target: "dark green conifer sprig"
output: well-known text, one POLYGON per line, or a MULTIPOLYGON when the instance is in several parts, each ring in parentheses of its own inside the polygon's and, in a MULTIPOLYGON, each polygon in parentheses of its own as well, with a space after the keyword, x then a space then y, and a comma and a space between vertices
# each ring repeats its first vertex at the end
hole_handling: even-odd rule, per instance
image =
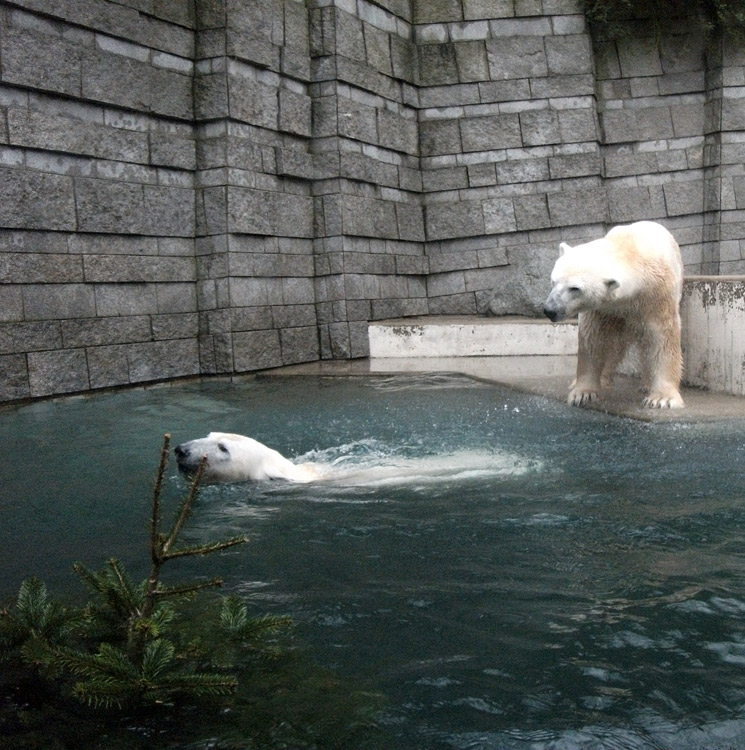
POLYGON ((12 662, 30 665, 39 675, 54 677, 60 672, 51 655, 51 649, 67 642, 85 620, 85 614, 79 610, 67 607, 50 597, 46 585, 37 578, 29 578, 22 583, 14 606, 0 609, 0 662, 12 662))
POLYGON ((57 649, 56 658, 61 665, 72 674, 80 678, 74 685, 73 693, 76 697, 94 708, 121 707, 135 699, 143 703, 163 703, 172 701, 175 695, 188 695, 193 698, 223 696, 232 694, 238 686, 238 679, 234 675, 211 672, 185 672, 179 655, 173 642, 164 638, 157 638, 147 642, 139 664, 134 663, 126 651, 107 643, 102 643, 97 653, 89 654, 69 649, 57 649))
POLYGON ((379 747, 370 743, 382 698, 341 684, 332 673, 316 665, 291 641, 283 640, 284 649, 279 647, 279 632, 292 624, 289 617, 269 615, 252 616, 244 600, 203 590, 220 586, 221 579, 163 583, 162 568, 170 560, 228 549, 247 540, 241 536, 218 542, 181 545, 179 539, 197 496, 200 470, 167 529, 161 524, 161 495, 169 451, 169 439, 166 435, 153 494, 149 533, 150 571, 145 581, 133 581, 121 561, 111 557, 98 572, 78 563, 73 567, 92 595, 84 608, 67 606, 53 599, 42 582, 34 578, 24 581, 15 600, 0 611, 0 734, 11 731, 10 747, 130 747, 131 733, 156 724, 161 728, 147 738, 148 747, 288 748, 320 748, 342 750, 352 747, 379 747))
POLYGON ((223 696, 234 692, 239 681, 227 671, 236 664, 237 647, 251 653, 275 654, 272 647, 261 645, 261 641, 289 623, 289 618, 272 616, 249 618, 247 607, 236 597, 224 598, 212 637, 186 641, 176 601, 191 598, 204 589, 221 586, 222 578, 163 585, 161 578, 164 565, 174 559, 212 554, 247 542, 246 536, 237 536, 221 541, 179 546, 179 537, 191 513, 206 461, 202 462, 168 529, 163 531, 161 494, 170 451, 170 435, 165 435, 153 494, 150 524, 150 574, 144 581, 135 584, 118 558, 109 559, 103 569, 95 572, 79 562, 72 567, 96 597, 82 610, 67 608, 50 598, 45 585, 34 578, 23 582, 14 606, 0 611, 0 642, 4 654, 15 654, 18 660, 47 676, 67 676, 73 695, 94 708, 109 708, 127 704, 164 703, 186 694, 192 698, 223 696))
POLYGON ((81 620, 81 615, 49 597, 46 585, 38 579, 31 578, 22 582, 14 608, 6 608, 0 611, 5 626, 0 631, 0 659, 8 657, 14 645, 20 644, 31 638, 40 639, 51 644, 63 642, 69 634, 81 620))

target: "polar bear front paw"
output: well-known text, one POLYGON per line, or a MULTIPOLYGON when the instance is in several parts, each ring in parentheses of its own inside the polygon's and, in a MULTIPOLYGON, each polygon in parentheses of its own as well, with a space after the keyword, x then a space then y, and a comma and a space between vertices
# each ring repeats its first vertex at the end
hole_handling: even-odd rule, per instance
POLYGON ((645 408, 659 409, 668 408, 685 408, 685 403, 678 392, 651 392, 644 398, 642 403, 645 408))
POLYGON ((570 390, 567 401, 569 405, 576 406, 586 406, 598 400, 598 394, 597 390, 575 387, 570 390))

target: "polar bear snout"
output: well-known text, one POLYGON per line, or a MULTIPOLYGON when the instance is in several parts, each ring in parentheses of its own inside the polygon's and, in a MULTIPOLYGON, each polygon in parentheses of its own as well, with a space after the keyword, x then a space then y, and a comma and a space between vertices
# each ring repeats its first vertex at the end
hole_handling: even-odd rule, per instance
POLYGON ((189 460, 191 452, 190 453, 189 445, 185 443, 186 444, 180 444, 175 447, 174 452, 176 456, 179 463, 186 462, 189 460))
POLYGON ((174 452, 179 470, 183 473, 188 474, 195 473, 203 458, 206 454, 205 451, 193 450, 195 440, 190 442, 179 444, 174 448, 174 452))
POLYGON ((188 444, 180 444, 175 447, 174 452, 179 470, 185 473, 193 470, 193 467, 191 459, 191 453, 188 444))
POLYGON ((549 318, 552 322, 557 322, 563 319, 563 314, 558 310, 552 307, 551 308, 548 304, 544 306, 543 311, 544 315, 549 318))
POLYGON ((544 315, 549 318, 552 322, 558 322, 562 320, 566 317, 566 307, 558 296, 555 291, 552 291, 544 304, 543 311, 544 315))

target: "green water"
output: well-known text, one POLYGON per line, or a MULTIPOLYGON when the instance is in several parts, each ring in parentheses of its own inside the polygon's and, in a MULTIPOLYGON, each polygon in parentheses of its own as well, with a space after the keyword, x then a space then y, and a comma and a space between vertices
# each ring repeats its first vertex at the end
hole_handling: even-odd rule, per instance
MULTIPOLYGON (((149 497, 163 433, 171 432, 174 444, 217 430, 247 434, 290 456, 323 463, 332 475, 328 481, 304 486, 278 483, 205 486, 187 534, 205 540, 238 532, 250 534, 251 543, 216 559, 193 563, 200 572, 224 575, 227 589, 248 597, 260 610, 292 614, 320 661, 346 677, 371 683, 389 698, 383 725, 394 750, 562 750, 610 748, 732 749, 745 747, 745 493, 743 424, 653 425, 609 417, 454 376, 360 379, 296 378, 175 386, 40 403, 0 413, 0 441, 4 454, 0 475, 0 596, 12 595, 23 578, 38 574, 56 591, 83 593, 69 566, 77 559, 96 569, 112 554, 144 573, 149 497)), ((185 486, 173 463, 166 481, 166 496, 176 499, 185 486)))

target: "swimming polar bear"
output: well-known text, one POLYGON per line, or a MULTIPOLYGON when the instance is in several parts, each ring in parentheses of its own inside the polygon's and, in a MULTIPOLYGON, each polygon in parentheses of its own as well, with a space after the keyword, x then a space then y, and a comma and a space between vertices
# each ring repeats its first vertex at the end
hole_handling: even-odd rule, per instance
POLYGON ((186 474, 195 473, 203 457, 207 456, 207 462, 202 477, 204 482, 239 482, 251 480, 283 479, 304 484, 320 477, 319 469, 313 463, 295 464, 275 450, 252 438, 237 434, 211 432, 206 437, 193 440, 180 444, 174 449, 179 469, 186 474))

